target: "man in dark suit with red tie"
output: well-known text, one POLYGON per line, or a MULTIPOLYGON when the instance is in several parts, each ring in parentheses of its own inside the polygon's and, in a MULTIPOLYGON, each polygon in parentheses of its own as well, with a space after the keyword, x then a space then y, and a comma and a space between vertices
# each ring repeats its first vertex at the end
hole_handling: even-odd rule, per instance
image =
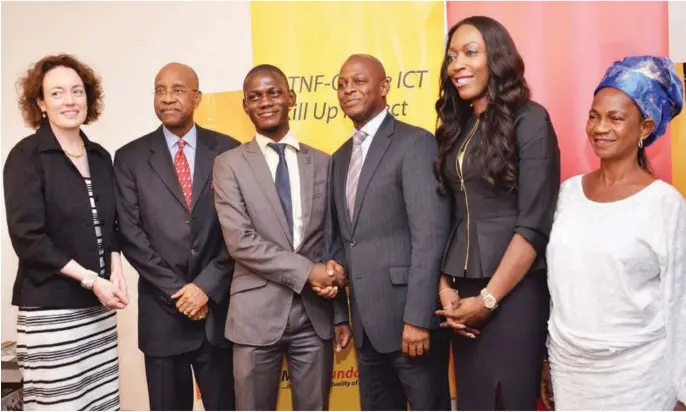
POLYGON ((193 115, 201 99, 198 77, 190 67, 177 63, 170 63, 161 69, 155 79, 155 111, 163 125, 156 130, 124 146, 116 152, 114 163, 117 191, 117 212, 122 241, 122 251, 139 275, 139 347, 145 355, 146 373, 151 410, 193 410, 193 372, 199 386, 205 410, 235 410, 230 342, 223 337, 228 306, 229 291, 234 265, 225 246, 214 205, 212 170, 215 157, 240 144, 228 136, 199 127, 194 122, 193 115))

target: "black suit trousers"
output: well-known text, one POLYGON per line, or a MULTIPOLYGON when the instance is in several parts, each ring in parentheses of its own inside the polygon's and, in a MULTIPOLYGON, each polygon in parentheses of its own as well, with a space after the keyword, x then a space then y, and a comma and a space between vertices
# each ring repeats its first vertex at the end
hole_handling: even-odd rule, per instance
POLYGON ((206 338, 201 347, 194 351, 178 355, 161 357, 145 355, 145 365, 151 411, 165 410, 176 411, 188 411, 193 410, 194 395, 193 390, 193 373, 196 378, 205 410, 210 411, 226 411, 235 410, 235 400, 233 379, 232 348, 212 346, 206 338))
POLYGON ((411 410, 437 410, 447 411, 451 410, 451 403, 449 389, 449 363, 450 337, 445 330, 432 330, 430 350, 428 354, 417 358, 409 358, 399 351, 386 354, 379 353, 374 349, 365 332, 362 347, 357 350, 358 357, 361 410, 389 410, 394 411, 407 410, 408 404, 411 410))

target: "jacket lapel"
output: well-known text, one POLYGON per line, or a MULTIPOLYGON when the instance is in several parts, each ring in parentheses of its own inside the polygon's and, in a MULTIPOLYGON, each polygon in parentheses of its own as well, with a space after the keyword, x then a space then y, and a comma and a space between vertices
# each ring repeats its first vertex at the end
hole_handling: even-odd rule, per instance
POLYGON ((205 130, 196 125, 197 135, 197 139, 195 155, 195 162, 193 175, 192 198, 192 211, 195 206, 201 194, 207 186, 213 168, 214 160, 216 154, 214 150, 214 143, 205 130))
POLYGON ((345 217, 345 227, 350 234, 352 227, 347 208, 347 177, 352 151, 352 139, 348 139, 344 144, 340 150, 340 158, 339 163, 336 167, 334 175, 336 191, 335 198, 340 199, 336 206, 338 213, 343 213, 345 217))
POLYGON ((176 200, 188 211, 188 208, 184 199, 183 193, 174 168, 172 158, 166 143, 164 135, 162 131, 162 126, 156 132, 152 140, 150 149, 151 153, 149 160, 150 165, 176 200))
POLYGON ((274 181, 265 158, 256 140, 254 138, 246 147, 244 155, 257 181, 259 186, 267 199, 276 216, 278 221, 288 240, 292 249, 293 243, 292 234, 291 234, 285 214, 277 193, 274 181))
POLYGON ((355 198, 355 204, 352 222, 352 231, 354 232, 359 216, 360 209, 364 199, 365 194, 370 183, 372 177, 391 142, 390 136, 394 133, 395 120, 389 113, 373 138, 372 142, 363 164, 358 182, 357 190, 355 198))
POLYGON ((313 205, 314 171, 313 156, 308 146, 301 144, 300 147, 301 150, 297 152, 298 164, 300 180, 301 194, 300 192, 303 227, 303 238, 306 238, 305 233, 307 233, 311 217, 312 203, 313 205))

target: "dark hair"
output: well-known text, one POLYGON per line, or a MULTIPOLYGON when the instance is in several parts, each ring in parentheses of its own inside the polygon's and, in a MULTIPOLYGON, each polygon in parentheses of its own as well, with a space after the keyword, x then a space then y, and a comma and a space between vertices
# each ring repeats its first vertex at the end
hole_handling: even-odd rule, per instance
POLYGON ((469 102, 461 99, 448 74, 449 62, 447 56, 451 38, 458 28, 464 25, 472 25, 480 32, 485 41, 489 74, 489 81, 486 92, 488 103, 487 109, 480 115, 481 119, 479 129, 481 135, 480 144, 476 149, 475 154, 480 163, 481 175, 494 186, 512 189, 516 186, 517 172, 517 152, 515 128, 515 119, 518 111, 530 98, 530 91, 524 77, 524 64, 508 31, 498 22, 492 18, 481 16, 472 16, 459 22, 450 29, 440 76, 440 96, 435 105, 438 118, 436 136, 439 147, 438 154, 435 164, 435 172, 439 182, 438 192, 444 196, 446 192, 444 180, 443 166, 448 153, 454 146, 472 112, 469 102))
MULTIPOLYGON (((646 148, 642 146, 639 146, 637 154, 637 162, 640 168, 645 171, 651 174, 655 174, 654 173, 646 153, 646 148)), ((639 117, 640 121, 643 121, 647 118, 643 114, 639 106, 632 100, 636 107, 639 113, 639 117)))
POLYGON ((248 79, 255 73, 263 71, 270 72, 280 77, 288 84, 288 80, 287 77, 282 70, 275 66, 270 64, 262 64, 252 68, 247 74, 244 79, 243 86, 245 90, 245 85, 248 79))
POLYGON ((653 171, 647 156, 646 153, 645 148, 641 147, 639 147, 638 151, 637 160, 639 167, 645 171, 653 175, 653 171))
POLYGON ((102 100, 103 94, 101 81, 92 69, 72 56, 67 54, 45 56, 29 69, 24 77, 20 78, 18 85, 20 92, 18 104, 23 117, 28 126, 37 129, 43 123, 42 112, 37 103, 37 99, 44 100, 43 82, 45 75, 51 70, 57 67, 65 67, 73 69, 81 79, 84 84, 87 100, 87 114, 84 125, 97 120, 102 112, 103 106, 102 100))

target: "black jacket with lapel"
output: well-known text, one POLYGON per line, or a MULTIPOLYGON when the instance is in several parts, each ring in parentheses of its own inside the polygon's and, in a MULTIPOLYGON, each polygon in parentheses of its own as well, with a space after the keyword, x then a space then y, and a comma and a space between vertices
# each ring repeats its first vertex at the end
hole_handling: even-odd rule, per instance
POLYGON ((215 156, 240 145, 237 141, 228 136, 197 126, 197 140, 193 178, 192 207, 189 211, 161 128, 126 145, 116 152, 114 164, 117 187, 117 208, 122 236, 122 250, 126 258, 139 273, 139 348, 150 356, 170 356, 198 349, 206 336, 213 345, 228 346, 223 333, 228 306, 229 288, 234 266, 224 244, 215 208, 211 174, 215 156), (178 312, 170 297, 188 282, 193 282, 209 295, 209 314, 205 321, 193 321, 178 312))

